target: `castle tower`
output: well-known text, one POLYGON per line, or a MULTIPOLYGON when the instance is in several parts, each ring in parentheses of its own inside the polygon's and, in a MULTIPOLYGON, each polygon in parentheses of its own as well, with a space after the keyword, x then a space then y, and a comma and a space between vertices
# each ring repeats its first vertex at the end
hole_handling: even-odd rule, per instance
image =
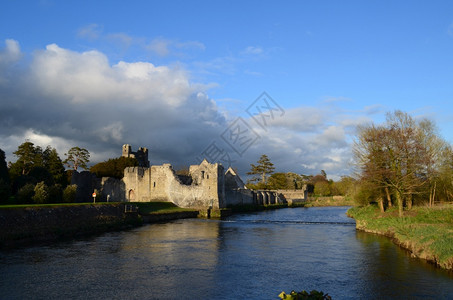
POLYGON ((144 167, 149 168, 150 164, 149 165, 148 154, 148 149, 143 147, 140 147, 137 152, 132 152, 131 147, 129 144, 124 144, 122 147, 122 156, 125 157, 132 158, 136 158, 138 162, 140 167, 144 167))
POLYGON ((122 156, 125 157, 135 157, 130 155, 133 153, 131 151, 131 146, 128 144, 124 144, 122 147, 122 156))

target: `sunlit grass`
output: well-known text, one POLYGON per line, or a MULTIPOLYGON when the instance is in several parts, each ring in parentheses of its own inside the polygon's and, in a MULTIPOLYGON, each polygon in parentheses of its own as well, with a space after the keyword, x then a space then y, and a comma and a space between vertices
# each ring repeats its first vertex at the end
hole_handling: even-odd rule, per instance
POLYGON ((0 205, 0 209, 5 208, 29 208, 50 207, 60 207, 64 206, 66 207, 71 206, 75 206, 96 205, 117 205, 120 203, 118 202, 95 202, 97 203, 90 202, 86 202, 84 203, 57 203, 37 204, 14 204, 0 205))
POLYGON ((189 209, 181 208, 170 202, 131 202, 130 204, 138 206, 140 214, 158 214, 175 212, 194 211, 193 209, 189 209))
POLYGON ((412 250, 415 255, 436 261, 441 266, 447 268, 453 268, 453 206, 445 206, 432 208, 424 207, 415 207, 409 211, 405 211, 403 217, 398 217, 398 213, 396 209, 391 209, 382 214, 376 206, 368 206, 366 207, 355 207, 348 210, 348 214, 356 219, 357 223, 357 228, 388 235, 397 239, 401 245, 412 250))

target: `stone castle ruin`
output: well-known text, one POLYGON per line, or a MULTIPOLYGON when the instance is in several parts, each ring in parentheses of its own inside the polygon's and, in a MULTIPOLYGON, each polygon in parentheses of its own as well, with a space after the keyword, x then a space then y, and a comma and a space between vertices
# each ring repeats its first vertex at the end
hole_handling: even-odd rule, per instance
POLYGON ((105 178, 97 178, 88 172, 74 173, 72 183, 81 187, 78 191, 78 197, 87 198, 96 188, 100 193, 101 201, 138 202, 145 202, 162 201, 171 202, 180 207, 186 208, 209 209, 221 209, 233 205, 261 204, 262 205, 287 203, 296 199, 305 199, 306 195, 305 190, 291 191, 256 191, 248 189, 237 173, 231 167, 226 170, 220 163, 210 163, 205 159, 198 165, 190 165, 188 175, 177 175, 171 164, 155 165, 150 165, 148 158, 148 148, 139 148, 137 152, 131 152, 131 145, 125 144, 122 148, 122 157, 135 157, 139 162, 139 166, 125 168, 123 179, 105 178))
POLYGON ((131 147, 129 144, 124 144, 122 147, 122 157, 132 158, 136 158, 140 167, 145 167, 149 168, 150 164, 148 158, 148 150, 149 149, 140 147, 137 152, 132 152, 131 147))

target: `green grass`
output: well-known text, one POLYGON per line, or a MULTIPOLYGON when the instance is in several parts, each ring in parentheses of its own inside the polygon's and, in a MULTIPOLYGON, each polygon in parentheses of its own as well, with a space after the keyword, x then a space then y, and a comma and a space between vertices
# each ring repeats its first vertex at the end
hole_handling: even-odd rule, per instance
POLYGON ((49 207, 55 207, 70 206, 74 206, 95 205, 116 205, 120 202, 97 202, 95 203, 91 202, 88 202, 84 203, 57 203, 37 204, 14 204, 0 205, 0 209, 7 208, 30 208, 49 207))
POLYGON ((345 196, 340 196, 320 197, 316 196, 314 197, 310 196, 312 197, 308 197, 308 200, 302 205, 305 207, 314 207, 335 206, 353 206, 354 202, 352 198, 345 196))
POLYGON ((409 211, 405 211, 403 217, 398 217, 397 209, 393 208, 381 214, 377 206, 355 207, 348 210, 348 215, 352 216, 356 220, 358 229, 360 229, 393 237, 397 240, 400 245, 411 250, 416 256, 434 261, 440 266, 447 269, 453 269, 453 206, 445 206, 432 208, 422 207, 415 207, 409 211))
POLYGON ((135 205, 139 207, 140 214, 161 214, 177 212, 194 211, 196 210, 181 208, 172 203, 168 202, 110 202, 95 202, 97 203, 90 202, 85 203, 68 203, 34 204, 18 204, 0 205, 0 209, 28 208, 40 208, 63 207, 81 206, 88 205, 117 205, 121 203, 135 205))
POLYGON ((170 202, 133 202, 127 204, 132 204, 138 206, 140 214, 159 214, 176 212, 193 211, 195 211, 193 209, 189 209, 181 208, 170 202))

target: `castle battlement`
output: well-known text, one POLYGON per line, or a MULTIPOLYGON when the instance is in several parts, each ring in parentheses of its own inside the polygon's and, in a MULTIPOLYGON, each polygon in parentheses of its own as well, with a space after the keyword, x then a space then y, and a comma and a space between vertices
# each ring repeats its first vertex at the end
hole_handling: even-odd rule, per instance
POLYGON ((139 147, 139 149, 135 152, 132 151, 131 145, 125 143, 122 147, 122 156, 125 157, 132 158, 136 158, 138 162, 140 167, 145 167, 149 168, 150 164, 148 158, 148 149, 144 147, 139 147))

